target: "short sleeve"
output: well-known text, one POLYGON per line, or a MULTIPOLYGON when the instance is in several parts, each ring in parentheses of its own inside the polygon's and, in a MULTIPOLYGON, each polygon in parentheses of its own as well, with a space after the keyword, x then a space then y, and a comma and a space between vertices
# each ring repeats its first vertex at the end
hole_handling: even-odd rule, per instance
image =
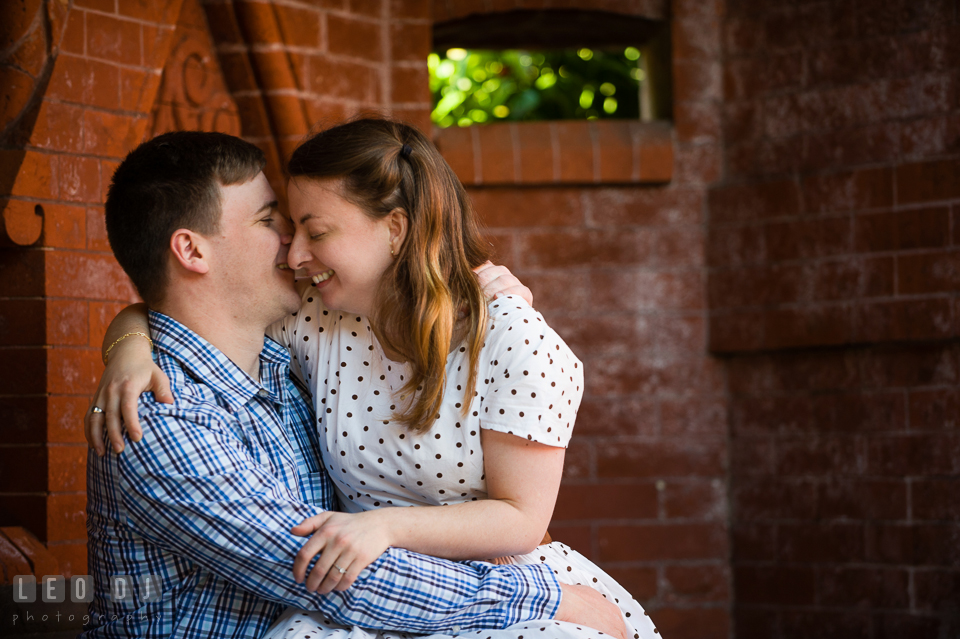
POLYGON ((480 364, 481 377, 478 381, 478 389, 482 397, 480 416, 481 427, 513 435, 550 446, 566 447, 570 439, 583 391, 583 365, 560 337, 545 323, 542 316, 519 297, 507 296, 490 303, 488 333, 480 364))
POLYGON ((321 297, 312 286, 306 285, 299 289, 301 296, 301 306, 298 311, 290 313, 267 328, 266 335, 290 351, 291 359, 291 371, 305 383, 309 385, 316 362, 321 350, 325 350, 331 329, 334 323, 334 313, 330 313, 323 305, 321 297), (315 358, 310 365, 311 355, 315 358))

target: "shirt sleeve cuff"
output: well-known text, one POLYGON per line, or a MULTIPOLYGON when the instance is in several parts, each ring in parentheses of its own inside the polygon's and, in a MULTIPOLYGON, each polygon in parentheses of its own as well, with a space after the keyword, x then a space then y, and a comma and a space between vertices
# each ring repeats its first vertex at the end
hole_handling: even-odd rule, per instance
POLYGON ((560 605, 562 594, 559 581, 548 566, 540 564, 520 566, 500 566, 512 568, 510 578, 514 582, 513 595, 504 602, 505 611, 504 628, 522 622, 554 618, 560 605))

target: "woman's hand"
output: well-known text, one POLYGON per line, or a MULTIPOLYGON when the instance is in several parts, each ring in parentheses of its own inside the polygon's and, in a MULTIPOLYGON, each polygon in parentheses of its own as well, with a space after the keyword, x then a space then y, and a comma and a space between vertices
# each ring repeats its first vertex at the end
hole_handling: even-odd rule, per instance
POLYGON ((308 519, 292 529, 292 533, 299 536, 313 535, 301 549, 294 562, 293 573, 297 582, 302 583, 305 578, 308 591, 326 594, 333 590, 344 591, 352 585, 362 570, 379 557, 391 544, 386 512, 393 509, 384 509, 352 514, 328 511, 308 519), (307 578, 306 571, 310 562, 319 552, 320 556, 307 578))
POLYGON ((504 266, 494 265, 488 261, 474 269, 484 293, 488 298, 493 299, 508 295, 516 295, 526 300, 529 305, 533 307, 533 293, 504 266))
POLYGON ((152 360, 146 341, 137 340, 128 345, 121 342, 112 351, 98 388, 84 419, 84 431, 87 442, 100 456, 104 455, 103 431, 104 423, 113 449, 118 454, 124 449, 123 430, 125 425, 131 441, 138 442, 142 436, 142 430, 139 423, 137 406, 140 393, 152 391, 157 401, 164 403, 174 403, 168 378, 152 360), (94 405, 102 409, 102 413, 91 412, 94 405))

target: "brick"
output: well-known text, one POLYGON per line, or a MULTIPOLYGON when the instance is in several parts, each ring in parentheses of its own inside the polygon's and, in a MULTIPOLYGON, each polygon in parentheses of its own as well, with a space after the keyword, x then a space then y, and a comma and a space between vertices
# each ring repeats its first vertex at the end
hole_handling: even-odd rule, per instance
POLYGON ((595 173, 594 143, 588 123, 582 122, 559 121, 553 123, 553 127, 559 147, 560 180, 564 182, 577 183, 592 183, 598 180, 599 176, 595 173))
POLYGON ((520 240, 523 247, 524 265, 532 267, 609 266, 623 266, 649 264, 651 257, 653 235, 644 229, 626 230, 618 231, 596 230, 580 230, 564 232, 542 232, 526 234, 520 240))
MULTIPOLYGON (((532 190, 527 189, 494 188, 490 189, 471 189, 470 194, 475 208, 486 226, 493 228, 504 227, 575 226, 584 224, 580 190, 571 188, 541 189, 532 190)), ((487 174, 485 165, 484 176, 486 182, 487 174)))
POLYGON ((142 140, 147 123, 147 119, 112 114, 106 112, 86 111, 83 118, 84 138, 84 149, 85 153, 116 158, 122 158, 142 140))
POLYGON ((887 168, 843 172, 806 178, 803 183, 805 209, 818 213, 890 207, 893 203, 893 171, 887 168))
POLYGON ((951 612, 955 607, 956 592, 960 592, 960 571, 956 570, 918 570, 914 575, 914 588, 916 600, 915 609, 924 612, 951 612))
POLYGON ((954 385, 958 382, 958 367, 957 354, 954 349, 940 344, 928 345, 919 344, 906 347, 893 347, 868 351, 863 356, 862 368, 864 386, 868 388, 900 388, 912 386, 931 386, 954 385))
POLYGON ((886 297, 894 295, 895 267, 895 259, 891 257, 870 259, 855 259, 821 262, 814 267, 812 275, 812 299, 838 301, 857 298, 886 297))
POLYGON ((370 102, 375 102, 379 99, 380 83, 380 71, 375 67, 351 61, 335 59, 328 56, 309 56, 308 61, 308 88, 313 92, 332 98, 340 98, 370 102))
POLYGON ((730 614, 727 609, 705 608, 691 608, 687 607, 677 608, 663 607, 649 613, 656 626, 656 630, 664 636, 676 639, 724 639, 729 636, 731 627, 730 614))
POLYGON ((102 207, 86 209, 86 225, 87 249, 98 251, 111 251, 107 235, 104 212, 102 207))
POLYGON ((116 108, 120 99, 120 70, 115 65, 100 61, 66 55, 58 57, 46 95, 51 98, 109 109, 116 108))
POLYGON ((770 561, 776 559, 778 555, 777 540, 778 525, 738 521, 733 522, 731 537, 732 549, 732 557, 735 562, 750 561, 770 561))
POLYGON ((676 105, 674 109, 675 126, 678 142, 694 142, 698 143, 711 142, 719 142, 721 134, 721 119, 719 110, 714 104, 698 102, 683 102, 676 105))
POLYGON ((177 21, 179 15, 187 18, 186 25, 196 24, 196 16, 190 10, 192 3, 187 0, 181 2, 157 3, 125 2, 118 0, 119 13, 141 21, 150 22, 157 22, 172 25, 177 21))
POLYGON ((903 395, 897 391, 890 393, 838 394, 824 394, 812 398, 814 421, 822 432, 831 431, 842 433, 878 431, 900 431, 906 429, 905 401, 903 395))
POLYGON ((674 310, 683 311, 694 311, 702 309, 705 303, 703 292, 702 275, 694 271, 652 271, 636 269, 618 269, 591 272, 589 278, 590 303, 595 310, 610 312, 633 312, 674 310))
POLYGON ((516 125, 517 137, 520 149, 520 170, 524 184, 543 183, 549 183, 559 180, 560 175, 559 166, 559 147, 555 143, 554 127, 552 123, 544 122, 524 122, 516 125))
POLYGON ((800 212, 800 190, 795 181, 781 181, 741 186, 724 187, 712 189, 709 193, 710 220, 715 223, 731 222, 796 215, 800 212))
POLYGON ((768 259, 772 261, 782 261, 845 254, 851 252, 853 241, 853 224, 850 218, 843 217, 773 223, 765 225, 765 242, 768 259))
POLYGON ((957 504, 956 495, 958 484, 956 477, 948 479, 926 479, 913 481, 911 489, 912 493, 912 514, 915 520, 943 521, 960 521, 960 509, 957 504))
POLYGON ((674 60, 673 65, 674 89, 674 99, 678 102, 708 102, 720 99, 723 91, 723 73, 719 61, 709 60, 705 61, 701 60, 695 61, 674 60))
POLYGON ((60 251, 49 253, 47 271, 47 294, 53 297, 75 297, 125 301, 135 299, 136 292, 129 280, 111 256, 60 251))
MULTIPOLYGON (((628 121, 594 121, 589 125, 596 138, 595 152, 599 166, 599 177, 601 182, 607 184, 632 181, 635 173, 635 155, 634 146, 632 142, 634 137, 632 123, 628 121)), ((638 165, 636 173, 639 174, 638 165)), ((561 164, 561 173, 563 168, 561 164)))
POLYGON ((956 543, 960 532, 960 528, 955 525, 931 525, 914 527, 914 562, 921 565, 948 567, 960 568, 960 548, 956 543))
POLYGON ((854 246, 858 252, 943 247, 949 243, 949 210, 945 207, 936 207, 923 209, 864 215, 859 215, 854 218, 854 246))
POLYGON ((40 239, 44 223, 43 206, 30 202, 15 200, 4 201, 0 199, 0 220, 2 220, 3 240, 5 244, 17 246, 29 246, 34 244, 40 239))
POLYGON ((45 392, 46 376, 46 361, 47 355, 44 349, 35 347, 28 348, 6 349, 0 350, 0 382, 7 394, 14 396, 41 394, 45 392))
POLYGON ((82 540, 86 538, 86 496, 82 494, 73 494, 53 493, 47 499, 46 511, 47 525, 47 541, 65 541, 82 540))
POLYGON ((797 563, 843 563, 858 562, 864 560, 864 526, 857 523, 835 523, 829 524, 813 522, 795 524, 780 524, 778 531, 778 557, 782 562, 797 563))
POLYGON ((633 351, 648 351, 655 346, 657 330, 655 323, 644 317, 638 318, 630 316, 598 316, 586 318, 581 317, 557 318, 552 322, 554 328, 576 352, 589 352, 596 355, 614 355, 626 349, 633 351))
POLYGON ((421 62, 426 59, 429 54, 432 41, 431 25, 427 23, 407 23, 391 22, 389 32, 391 55, 393 61, 412 61, 421 62))
POLYGON ((817 486, 814 482, 797 480, 787 481, 777 478, 764 477, 755 479, 738 478, 731 487, 731 506, 737 517, 746 521, 783 518, 800 519, 811 519, 817 515, 817 486))
POLYGON ((818 588, 823 599, 837 606, 860 607, 888 609, 909 608, 908 575, 907 570, 895 569, 865 569, 845 567, 831 570, 827 569, 820 572, 818 588))
POLYGON ((13 122, 17 117, 27 106, 35 90, 35 80, 28 74, 22 71, 8 66, 0 67, 0 79, 3 83, 4 89, 4 98, 0 105, 0 117, 7 123, 13 122))
POLYGON ((815 596, 815 573, 812 568, 775 566, 768 567, 752 566, 734 566, 733 578, 738 600, 741 604, 795 605, 813 605, 815 596))
POLYGON ((603 187, 580 191, 584 207, 590 222, 601 225, 700 225, 703 220, 703 193, 698 189, 690 189, 647 187, 603 187))
MULTIPOLYGON (((282 37, 282 42, 287 46, 293 46, 320 49, 324 46, 321 36, 321 14, 315 10, 278 5, 271 7, 275 13, 282 37)), ((333 17, 328 17, 328 30, 334 23, 330 21, 333 17)))
POLYGON ((960 197, 960 160, 945 160, 931 162, 904 164, 897 167, 896 173, 897 203, 907 204, 948 199, 960 197))
POLYGON ((852 325, 853 318, 847 306, 834 306, 832 307, 811 307, 800 309, 785 309, 769 311, 764 315, 764 345, 768 348, 835 345, 845 343, 850 339, 854 329, 852 325))
POLYGON ((869 639, 869 613, 856 611, 805 610, 801 611, 783 611, 781 624, 782 636, 786 639, 801 639, 814 635, 832 639, 869 639))
POLYGON ((552 538, 556 541, 560 541, 574 548, 589 559, 596 560, 592 549, 593 545, 591 529, 589 526, 575 525, 567 525, 559 524, 557 525, 551 525, 549 531, 552 538))
POLYGON ((7 397, 0 399, 0 409, 5 418, 5 444, 21 445, 26 444, 45 444, 45 435, 44 430, 46 400, 41 397, 7 397))
MULTIPOLYGON (((328 49, 331 54, 342 55, 359 58, 373 62, 380 62, 383 57, 383 51, 381 47, 381 23, 328 14, 326 18, 327 26, 328 49)), ((394 25, 394 33, 399 29, 405 31, 412 25, 394 25)), ((421 60, 426 59, 426 54, 421 60)), ((394 49, 398 48, 395 43, 394 49)))
POLYGON ((758 330, 763 324, 763 313, 754 311, 739 311, 734 313, 718 314, 711 313, 709 321, 709 350, 713 352, 731 352, 755 350, 762 347, 764 338, 762 328, 758 330))
POLYGON ((105 15, 93 13, 86 13, 86 31, 87 35, 86 54, 91 57, 115 61, 120 60, 137 65, 141 64, 141 29, 138 23, 105 15))
POLYGON ((4 488, 4 492, 15 493, 31 493, 44 492, 48 489, 47 484, 47 448, 42 445, 30 445, 28 446, 6 447, 0 448, 0 480, 4 488))
POLYGON ((30 140, 32 145, 41 148, 64 152, 83 152, 83 142, 81 133, 83 112, 81 108, 62 103, 58 104, 44 101, 41 106, 30 140))
POLYGON ((740 398, 731 403, 730 410, 732 431, 735 436, 759 436, 776 434, 780 432, 808 432, 814 430, 813 403, 808 397, 762 397, 740 398))
POLYGON ((383 14, 384 0, 351 0, 350 5, 351 12, 361 15, 373 17, 379 17, 383 14))
POLYGON ((673 400, 664 400, 661 404, 661 413, 662 433, 667 436, 725 436, 727 427, 727 402, 720 398, 705 398, 685 401, 673 400))
POLYGON ((43 245, 47 247, 81 249, 86 247, 85 227, 86 223, 86 209, 79 206, 67 206, 55 204, 43 204, 44 220, 43 245))
POLYGON ((706 481, 684 480, 682 481, 667 481, 662 492, 663 509, 666 519, 689 519, 722 521, 726 517, 727 507, 725 488, 722 482, 718 480, 706 481))
POLYGON ((429 104, 430 100, 429 81, 429 73, 425 64, 414 67, 402 67, 394 65, 391 69, 391 94, 390 98, 393 103, 406 103, 429 104))
POLYGON ((655 519, 657 515, 657 491, 651 482, 643 484, 599 484, 577 485, 565 484, 561 486, 552 521, 614 519, 655 519))
POLYGON ((776 635, 779 631, 779 609, 755 609, 736 606, 733 612, 734 623, 737 630, 737 637, 741 639, 767 639, 776 635))
POLYGON ((86 445, 57 445, 47 447, 48 465, 48 478, 47 483, 49 491, 78 491, 82 492, 86 490, 86 469, 87 449, 86 445))
POLYGON ((655 568, 639 567, 609 567, 604 570, 621 585, 638 601, 642 602, 653 599, 657 594, 657 572, 655 568))
POLYGON ((819 487, 818 512, 819 517, 826 519, 849 518, 875 520, 879 519, 898 520, 906 518, 907 514, 906 484, 902 481, 864 480, 846 478, 833 480, 819 487))
POLYGON ((854 440, 848 437, 826 437, 780 441, 777 447, 777 474, 781 476, 828 475, 841 475, 858 472, 859 453, 854 440))
POLYGON ((390 14, 393 19, 430 19, 433 8, 433 3, 429 0, 390 0, 389 8, 390 14))
POLYGON ((897 256, 898 293, 902 295, 911 295, 953 291, 957 289, 960 279, 960 253, 952 252, 931 253, 897 256))
POLYGON ((656 478, 665 477, 716 476, 723 474, 723 450, 714 443, 702 441, 694 442, 675 442, 667 440, 654 443, 619 443, 600 446, 598 452, 598 476, 611 478, 624 477, 656 478))
POLYGON ((96 388, 103 371, 103 365, 98 351, 60 348, 50 349, 48 369, 48 389, 50 393, 92 395, 96 388))
POLYGON ((934 637, 941 636, 940 627, 945 624, 941 619, 905 613, 882 614, 874 615, 873 620, 873 625, 877 630, 876 639, 911 638, 922 639, 928 637, 934 637))
POLYGON ((739 438, 731 442, 730 453, 730 466, 737 475, 745 474, 764 475, 773 474, 776 460, 775 443, 774 438, 739 438))
POLYGON ((939 339, 952 335, 954 331, 951 307, 947 300, 937 299, 884 302, 858 305, 855 310, 853 337, 859 341, 882 341, 939 339))
POLYGON ((99 202, 101 198, 101 191, 100 164, 96 159, 64 155, 60 157, 59 166, 59 189, 62 199, 77 202, 99 202))
POLYGON ((86 345, 88 337, 87 312, 87 302, 75 300, 48 300, 46 304, 46 343, 50 345, 86 345))
POLYGON ((88 397, 69 397, 52 395, 47 402, 45 420, 46 426, 45 439, 50 443, 65 443, 80 444, 85 443, 83 431, 83 419, 90 401, 88 397))
POLYGON ((479 151, 474 148, 473 135, 469 128, 450 127, 441 130, 436 140, 436 144, 444 158, 464 184, 474 184, 476 172, 475 162, 479 151))
POLYGON ((852 165, 891 162, 900 155, 900 131, 898 123, 880 123, 833 131, 805 135, 804 150, 801 163, 802 170, 819 171, 852 165))
POLYGON ((665 601, 672 603, 680 603, 723 602, 728 600, 730 596, 729 574, 725 567, 719 566, 665 566, 664 571, 664 577, 666 584, 664 597, 665 601))
MULTIPOLYGON (((563 312, 584 307, 590 300, 591 274, 586 272, 570 272, 563 270, 553 271, 526 271, 514 273, 532 290, 536 290, 536 301, 537 309, 551 317, 554 312, 563 312)), ((475 193, 471 192, 471 196, 476 203, 475 193)))
POLYGON ((960 427, 960 392, 955 389, 938 389, 934 390, 910 390, 908 407, 912 429, 921 430, 948 430, 960 427))
POLYGON ((715 267, 732 266, 753 263, 761 263, 766 261, 766 240, 765 227, 752 225, 729 227, 715 226, 710 228, 706 240, 706 255, 707 265, 715 267))
POLYGON ((479 144, 480 154, 480 165, 483 184, 507 184, 516 182, 515 156, 513 142, 513 126, 502 124, 493 124, 477 128, 475 140, 479 144))
POLYGON ((621 398, 615 402, 605 398, 595 398, 585 397, 578 412, 577 432, 583 435, 651 435, 659 433, 659 416, 656 402, 633 397, 621 398))
POLYGON ((257 2, 242 1, 235 3, 234 8, 236 19, 242 29, 247 41, 258 44, 279 44, 284 42, 275 15, 273 5, 257 2))
POLYGON ((723 528, 714 524, 707 525, 697 524, 676 524, 672 525, 601 526, 599 530, 600 561, 658 561, 674 559, 719 559, 725 556, 727 543, 723 528))

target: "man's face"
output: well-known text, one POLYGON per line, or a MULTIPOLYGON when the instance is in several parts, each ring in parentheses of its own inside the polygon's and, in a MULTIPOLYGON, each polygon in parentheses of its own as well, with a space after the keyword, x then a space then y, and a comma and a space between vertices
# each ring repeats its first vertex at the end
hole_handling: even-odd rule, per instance
POLYGON ((221 187, 222 207, 220 231, 210 238, 214 253, 212 261, 219 294, 224 303, 231 303, 235 316, 240 320, 262 323, 264 328, 284 315, 298 309, 300 300, 295 290, 293 272, 287 266, 287 255, 292 235, 292 228, 289 220, 278 212, 276 197, 265 176, 262 172, 246 183, 221 187))

